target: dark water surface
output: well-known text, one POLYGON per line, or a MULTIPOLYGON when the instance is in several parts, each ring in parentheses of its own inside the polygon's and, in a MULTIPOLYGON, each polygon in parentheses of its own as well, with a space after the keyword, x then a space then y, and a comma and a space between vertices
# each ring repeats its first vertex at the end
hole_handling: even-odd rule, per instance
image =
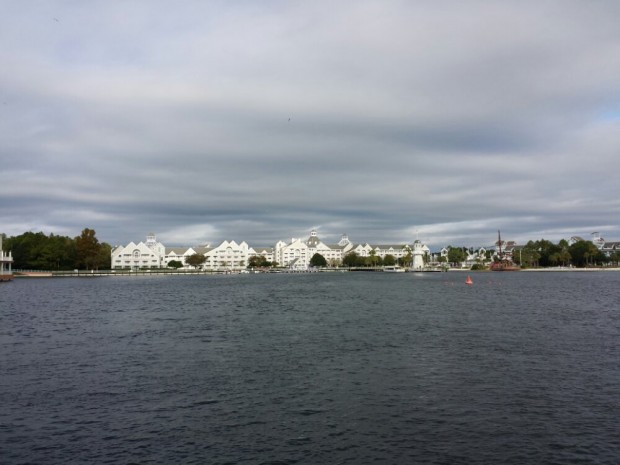
POLYGON ((0 285, 0 464, 74 464, 97 463, 177 464, 365 464, 369 463, 498 464, 620 464, 620 273, 594 273, 473 273, 474 286, 465 286, 465 273, 394 274, 376 273, 335 273, 331 274, 23 279, 0 285))

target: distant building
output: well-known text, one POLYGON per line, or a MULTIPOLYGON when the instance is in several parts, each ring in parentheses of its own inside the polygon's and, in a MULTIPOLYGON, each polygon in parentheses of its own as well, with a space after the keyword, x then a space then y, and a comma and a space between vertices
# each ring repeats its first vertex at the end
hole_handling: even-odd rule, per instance
POLYGON ((5 253, 2 247, 2 236, 0 236, 0 281, 9 281, 13 279, 12 268, 13 260, 11 252, 5 253))
POLYGON ((206 247, 165 247, 165 254, 164 258, 162 262, 162 267, 168 267, 170 262, 175 261, 180 262, 184 266, 186 266, 186 258, 190 257, 196 253, 204 252, 208 250, 208 246, 206 247))
POLYGON ((304 240, 297 238, 292 238, 289 243, 282 241, 278 242, 274 249, 274 258, 280 265, 295 270, 305 270, 309 268, 312 257, 316 252, 325 258, 329 266, 340 266, 346 254, 354 253, 361 257, 369 257, 374 256, 383 260, 386 256, 391 255, 397 260, 402 260, 408 257, 415 261, 415 269, 423 269, 425 262, 424 256, 430 253, 428 247, 419 241, 414 242, 414 247, 408 244, 374 244, 366 243, 354 244, 350 242, 348 237, 345 233, 337 244, 325 244, 319 238, 316 231, 312 230, 308 239, 304 240), (416 254, 413 253, 416 246, 416 254))
POLYGON ((578 236, 572 236, 569 240, 569 245, 572 245, 578 242, 584 241, 584 239, 582 237, 578 236))
POLYGON ((601 248, 601 251, 608 257, 612 255, 613 253, 620 252, 620 242, 605 242, 601 248))
POLYGON ((238 270, 246 268, 251 253, 248 244, 244 241, 238 244, 234 241, 227 241, 225 240, 217 246, 201 252, 205 255, 206 259, 203 269, 228 271, 229 270, 238 270))
POLYGON ((293 237, 289 243, 282 241, 277 242, 274 248, 274 260, 281 266, 287 267, 293 270, 307 270, 310 266, 310 262, 313 256, 317 253, 323 256, 329 265, 333 266, 342 264, 343 253, 349 250, 351 245, 346 236, 343 236, 338 244, 328 245, 322 242, 318 236, 316 230, 312 230, 309 237, 306 241, 293 237))
POLYGON ((241 270, 247 267, 251 257, 262 256, 267 261, 289 269, 299 271, 308 269, 313 256, 318 253, 324 257, 329 266, 340 266, 345 255, 353 252, 362 257, 375 256, 382 259, 391 254, 396 260, 412 259, 414 269, 422 269, 430 252, 427 246, 416 240, 413 245, 403 244, 372 245, 368 243, 360 244, 352 244, 347 235, 343 234, 338 244, 327 244, 320 240, 316 230, 312 230, 307 240, 292 238, 289 242, 279 241, 273 247, 251 247, 244 241, 238 243, 231 240, 225 240, 215 247, 209 245, 188 247, 165 247, 162 243, 157 241, 155 234, 150 233, 144 242, 131 242, 127 245, 114 247, 111 252, 112 269, 128 269, 165 268, 173 261, 181 262, 185 268, 189 268, 186 262, 187 258, 197 253, 205 256, 205 261, 201 269, 215 271, 241 270))
POLYGON ((611 242, 607 241, 603 238, 601 236, 598 232, 594 232, 590 235, 592 235, 592 242, 605 256, 609 257, 613 254, 620 251, 620 242, 611 242))
POLYGON ((263 257, 266 262, 273 263, 274 261, 274 247, 251 247, 248 252, 249 258, 256 256, 263 257))
POLYGON ((139 242, 138 244, 131 242, 126 246, 118 246, 112 249, 111 254, 111 268, 120 269, 160 268, 164 266, 165 248, 160 242, 157 242, 156 237, 152 232, 147 237, 146 242, 139 242))
MULTIPOLYGON (((210 270, 238 270, 246 267, 250 256, 255 253, 246 242, 224 241, 214 248, 208 245, 203 246, 165 247, 162 243, 157 241, 155 235, 151 233, 147 237, 147 241, 136 243, 132 242, 125 246, 120 246, 113 248, 111 254, 112 268, 121 269, 166 268, 170 262, 175 261, 182 263, 184 268, 190 268, 186 262, 187 258, 197 253, 205 256, 205 262, 200 268, 210 270)), ((261 249, 261 253, 265 253, 265 249, 261 249)), ((265 254, 269 257, 269 253, 265 254)))

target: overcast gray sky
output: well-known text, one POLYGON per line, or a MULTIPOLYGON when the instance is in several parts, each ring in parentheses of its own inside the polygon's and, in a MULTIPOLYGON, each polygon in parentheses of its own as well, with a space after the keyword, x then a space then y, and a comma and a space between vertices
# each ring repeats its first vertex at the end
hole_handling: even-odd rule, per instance
POLYGON ((28 1, 0 0, 0 231, 12 236, 30 231, 76 236, 85 227, 96 229, 98 238, 113 245, 142 240, 153 231, 165 245, 215 244, 226 238, 259 246, 308 235, 313 227, 325 242, 337 242, 343 232, 354 242, 407 243, 418 237, 430 245, 492 245, 499 228, 507 240, 558 239, 599 231, 607 240, 620 240, 620 4, 617 0, 413 1, 28 1))

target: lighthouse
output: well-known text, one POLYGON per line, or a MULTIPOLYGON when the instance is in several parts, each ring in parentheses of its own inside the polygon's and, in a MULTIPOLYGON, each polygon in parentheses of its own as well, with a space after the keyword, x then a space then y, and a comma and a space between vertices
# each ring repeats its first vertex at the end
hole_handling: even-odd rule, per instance
POLYGON ((413 257, 412 270, 415 271, 422 271, 425 265, 424 262, 424 258, 425 252, 424 247, 420 240, 416 239, 413 244, 413 249, 412 253, 413 257))

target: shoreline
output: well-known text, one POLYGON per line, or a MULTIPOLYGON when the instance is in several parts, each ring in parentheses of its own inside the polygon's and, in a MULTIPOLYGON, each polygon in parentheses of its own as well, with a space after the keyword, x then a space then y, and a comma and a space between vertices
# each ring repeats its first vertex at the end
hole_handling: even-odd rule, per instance
MULTIPOLYGON (((315 271, 283 271, 285 270, 259 272, 235 271, 182 271, 164 270, 160 271, 150 270, 126 272, 112 271, 108 270, 104 271, 57 272, 49 271, 14 272, 11 279, 34 278, 56 278, 77 277, 82 278, 105 277, 156 276, 184 276, 227 275, 250 274, 305 274, 319 272, 338 272, 361 271, 363 270, 334 269, 326 269, 315 271)), ((518 270, 500 272, 503 273, 526 272, 535 272, 550 273, 557 272, 561 273, 574 272, 580 273, 585 272, 620 272, 620 267, 596 268, 580 268, 557 267, 553 268, 529 268, 518 270)), ((496 271, 484 270, 456 269, 448 269, 447 272, 484 273, 500 273, 496 271)), ((437 270, 423 270, 409 271, 408 269, 408 273, 435 273, 440 272, 437 270)), ((378 270, 364 270, 377 272, 378 270)))

